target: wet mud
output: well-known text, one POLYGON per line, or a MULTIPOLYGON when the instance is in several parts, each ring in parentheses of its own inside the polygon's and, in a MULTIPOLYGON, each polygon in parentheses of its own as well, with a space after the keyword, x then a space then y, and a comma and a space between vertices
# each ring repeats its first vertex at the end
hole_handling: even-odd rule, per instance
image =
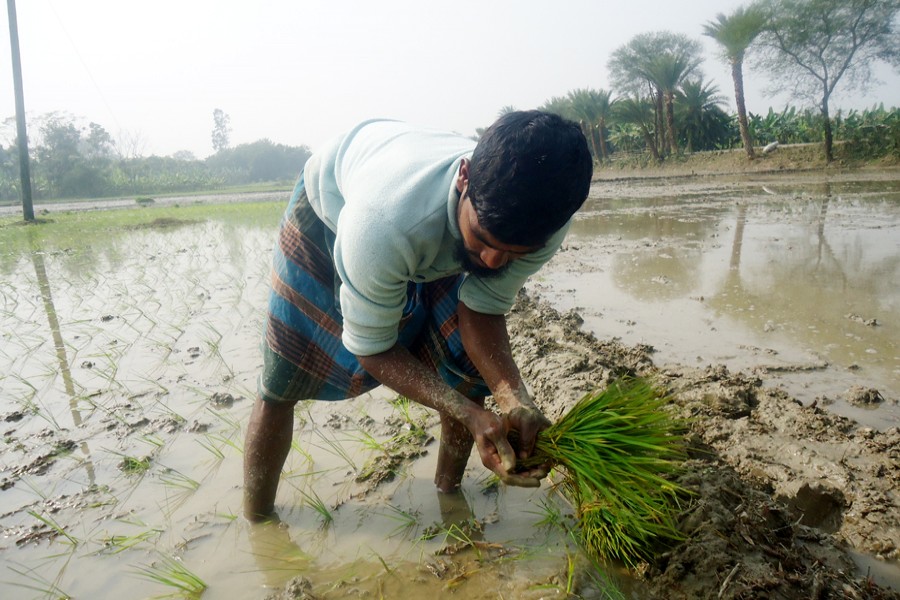
MULTIPOLYGON (((565 413, 577 399, 622 376, 650 377, 672 397, 668 409, 689 421, 689 457, 676 481, 691 493, 681 509, 678 528, 685 539, 671 547, 658 549, 657 557, 617 584, 616 593, 589 575, 595 566, 582 561, 567 588, 571 597, 595 598, 620 597, 672 599, 721 598, 844 598, 899 599, 897 561, 900 556, 900 430, 877 431, 815 406, 806 406, 780 390, 766 388, 757 375, 734 372, 719 364, 700 368, 655 366, 649 346, 628 346, 616 341, 601 341, 584 331, 581 317, 574 311, 560 313, 545 301, 523 292, 509 319, 514 352, 542 410, 553 419, 565 413), (880 577, 871 572, 873 560, 878 562, 880 577)), ((502 574, 503 545, 469 540, 445 545, 419 568, 452 589, 452 582, 467 581, 466 598, 539 597, 534 588, 551 581, 558 596, 562 571, 544 581, 525 581, 475 592, 478 587, 471 561, 475 560, 480 569, 502 574)), ((267 597, 271 600, 337 598, 333 591, 300 575, 267 597)), ((397 461, 416 460, 419 454, 400 451, 390 459, 378 459, 387 474, 397 471, 397 461)), ((363 495, 372 493, 388 477, 367 477, 363 495)), ((477 520, 469 523, 468 535, 482 527, 477 520)), ((368 597, 359 588, 347 597, 368 597)))
POLYGON ((900 430, 879 432, 811 405, 806 407, 782 391, 764 388, 760 378, 717 366, 698 368, 656 367, 646 347, 629 347, 613 342, 602 342, 581 330, 581 318, 574 312, 559 314, 550 305, 523 295, 510 320, 516 355, 540 405, 551 418, 564 413, 574 399, 621 375, 649 376, 673 395, 672 411, 689 419, 691 456, 678 482, 694 493, 680 517, 684 542, 663 552, 642 574, 649 598, 898 598, 900 594, 860 575, 850 551, 872 554, 895 569, 900 553, 900 430))
MULTIPOLYGON (((551 275, 530 284, 508 319, 516 358, 541 408, 554 420, 578 399, 624 375, 649 376, 672 395, 668 409, 690 421, 690 456, 678 481, 693 494, 683 504, 679 522, 684 541, 662 549, 636 573, 587 561, 557 524, 570 516, 546 489, 524 490, 496 485, 472 456, 461 495, 437 495, 432 484, 437 416, 388 392, 343 403, 309 403, 298 407, 292 448, 277 501, 281 522, 252 527, 240 515, 242 440, 260 364, 257 348, 264 307, 271 241, 282 207, 279 203, 247 223, 246 213, 234 208, 234 223, 196 214, 154 218, 121 234, 106 232, 80 246, 77 239, 18 252, 2 251, 4 317, 0 414, 0 548, 2 597, 146 598, 174 590, 134 572, 178 563, 205 580, 202 598, 576 598, 900 598, 900 430, 886 415, 897 415, 896 389, 883 386, 894 366, 877 371, 862 360, 806 355, 787 358, 784 349, 754 341, 742 345, 749 361, 726 361, 733 348, 682 361, 659 357, 660 332, 637 307, 607 314, 603 324, 614 330, 595 336, 598 309, 573 306, 551 275), (789 375, 819 382, 801 398, 790 386, 772 385, 789 375), (833 410, 848 405, 881 428, 833 410), (628 332, 642 331, 643 344, 628 332)), ((643 272, 652 290, 665 290, 665 303, 713 305, 682 285, 694 271, 643 272)), ((893 331, 897 321, 889 310, 832 310, 856 337, 893 331)), ((548 268, 563 273, 562 284, 590 288, 587 278, 599 267, 570 244, 548 268)), ((737 231, 690 223, 690 245, 705 234, 738 240, 737 231)), ((767 336, 773 309, 758 300, 750 322, 767 336)), ((605 252, 617 244, 648 248, 643 237, 616 241, 590 231, 605 252)), ((720 319, 696 336, 713 348, 727 321, 720 319)), ((710 185, 690 180, 681 192, 707 197, 710 185)), ((633 186, 632 194, 658 195, 663 185, 633 186)), ((870 233, 888 230, 894 221, 874 218, 870 233)), ((878 347, 882 357, 893 349, 890 339, 878 347)), ((631 261, 622 270, 639 270, 643 263, 631 261)), ((745 197, 722 182, 712 186, 745 197)), ((744 264, 753 255, 744 239, 744 264)), ((664 248, 665 262, 679 249, 664 248)))

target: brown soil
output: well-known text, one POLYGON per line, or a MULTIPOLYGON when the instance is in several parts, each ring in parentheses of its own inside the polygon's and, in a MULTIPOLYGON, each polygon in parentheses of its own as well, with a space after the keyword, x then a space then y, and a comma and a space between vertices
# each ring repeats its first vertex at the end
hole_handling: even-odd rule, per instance
POLYGON ((681 515, 680 525, 685 541, 662 553, 642 574, 652 598, 900 598, 900 592, 880 587, 857 572, 849 551, 854 550, 895 562, 900 555, 900 430, 877 432, 813 407, 804 407, 781 391, 763 388, 761 379, 714 366, 698 369, 655 366, 646 347, 626 347, 614 342, 602 342, 580 330, 581 318, 575 313, 561 315, 548 305, 523 296, 509 319, 514 349, 527 381, 532 382, 537 400, 551 419, 564 413, 575 399, 626 373, 651 377, 673 393, 672 410, 691 418, 691 457, 679 482, 695 494, 681 515))

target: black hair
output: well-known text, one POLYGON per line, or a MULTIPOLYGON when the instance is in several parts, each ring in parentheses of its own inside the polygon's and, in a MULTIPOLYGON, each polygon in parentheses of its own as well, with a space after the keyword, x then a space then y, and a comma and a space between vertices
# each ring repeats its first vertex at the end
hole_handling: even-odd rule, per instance
POLYGON ((593 170, 593 162, 584 135, 578 125, 555 114, 534 110, 506 113, 487 129, 477 144, 469 166, 468 193, 480 225, 499 241, 506 244, 531 246, 543 244, 559 230, 581 206, 587 197, 593 170))

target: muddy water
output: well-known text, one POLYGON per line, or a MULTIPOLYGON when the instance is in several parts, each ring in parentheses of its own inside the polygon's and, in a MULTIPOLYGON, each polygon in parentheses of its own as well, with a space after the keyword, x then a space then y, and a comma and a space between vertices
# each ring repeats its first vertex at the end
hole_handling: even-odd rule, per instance
POLYGON ((35 227, 8 226, 0 230, 0 374, 0 530, 0 597, 145 598, 174 590, 158 580, 173 573, 163 557, 173 557, 209 586, 203 598, 258 598, 301 573, 320 589, 343 587, 394 597, 439 597, 468 585, 467 598, 495 588, 498 576, 515 597, 539 597, 566 584, 557 577, 574 551, 562 531, 540 524, 560 508, 543 492, 489 486, 484 470, 473 464, 460 498, 439 498, 430 482, 434 469, 433 441, 422 458, 397 468, 393 479, 373 491, 353 479, 414 421, 435 436, 436 417, 417 406, 405 411, 385 401, 391 394, 334 404, 314 403, 298 408, 295 440, 278 498, 282 526, 252 528, 240 517, 243 432, 261 363, 258 346, 264 312, 273 237, 283 206, 274 203, 185 208, 164 213, 148 208, 135 224, 93 225, 100 213, 54 215, 57 222, 35 227), (436 552, 459 545, 475 547, 458 560, 436 552))
POLYGON ((615 336, 630 344, 645 343, 656 348, 655 362, 691 365, 719 364, 759 373, 805 403, 816 403, 880 429, 900 424, 900 204, 900 181, 861 176, 824 178, 797 175, 748 179, 660 180, 652 184, 622 181, 597 183, 571 231, 567 248, 532 285, 562 308, 578 308, 590 330, 601 338, 615 336), (862 408, 847 402, 847 391, 855 386, 878 389, 887 402, 862 408))
MULTIPOLYGON (((265 302, 270 248, 282 206, 275 204, 186 209, 158 220, 150 208, 141 226, 90 227, 0 229, 0 431, 3 435, 0 469, 0 597, 72 596, 78 598, 145 597, 173 591, 171 587, 139 576, 141 569, 163 567, 162 556, 174 557, 209 585, 204 598, 256 598, 301 573, 333 598, 365 593, 394 597, 495 597, 498 587, 510 598, 564 596, 571 546, 557 528, 542 525, 559 510, 544 491, 493 488, 473 459, 460 499, 439 498, 430 483, 435 452, 399 468, 394 479, 372 491, 354 481, 356 474, 414 421, 435 434, 434 415, 392 405, 389 393, 338 404, 314 403, 297 409, 295 440, 278 498, 282 526, 250 528, 239 516, 242 436, 260 363, 257 347, 265 302), (436 551, 479 541, 452 562, 436 551), (127 470, 128 458, 146 462, 144 468, 127 470)), ((773 180, 596 185, 566 249, 532 284, 562 308, 577 307, 597 335, 655 345, 657 362, 724 363, 765 372, 803 399, 854 412, 879 424, 896 423, 896 405, 888 402, 866 412, 845 404, 839 393, 854 383, 880 389, 887 399, 898 398, 898 193, 896 183, 773 180)))

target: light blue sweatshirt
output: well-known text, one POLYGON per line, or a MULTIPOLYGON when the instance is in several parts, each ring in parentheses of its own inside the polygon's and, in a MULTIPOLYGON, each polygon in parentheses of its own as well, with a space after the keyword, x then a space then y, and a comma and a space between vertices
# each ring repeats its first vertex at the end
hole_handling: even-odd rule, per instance
MULTIPOLYGON (((399 322, 406 302, 407 282, 427 282, 463 272, 454 257, 454 247, 461 238, 457 218, 459 195, 455 185, 462 157, 470 157, 476 142, 459 134, 416 128, 403 122, 376 120, 361 123, 346 134, 326 144, 308 160, 303 171, 306 189, 312 208, 336 235, 333 261, 341 281, 340 306, 344 321, 342 342, 350 352, 364 357, 388 350, 397 342, 399 322)), ((490 314, 506 314, 527 278, 536 272, 559 249, 569 225, 554 235, 542 249, 512 262, 502 276, 485 280, 468 274, 460 289, 460 300, 474 311, 490 314)))

